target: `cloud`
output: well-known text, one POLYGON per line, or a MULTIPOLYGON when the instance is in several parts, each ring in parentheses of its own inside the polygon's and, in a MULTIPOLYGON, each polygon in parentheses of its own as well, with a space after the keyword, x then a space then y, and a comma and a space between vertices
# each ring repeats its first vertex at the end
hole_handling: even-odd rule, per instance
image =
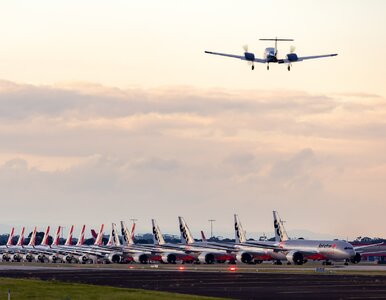
MULTIPOLYGON (((157 217, 165 226, 164 231, 176 232, 175 217, 183 214, 190 222, 191 228, 202 229, 208 218, 216 218, 218 228, 231 233, 231 215, 237 211, 245 220, 253 220, 254 231, 271 231, 271 209, 279 209, 291 223, 291 228, 308 228, 313 231, 326 232, 333 230, 342 235, 355 234, 358 229, 348 220, 352 227, 336 222, 332 225, 328 220, 348 213, 355 220, 364 214, 379 215, 386 208, 382 200, 385 190, 383 182, 378 179, 386 176, 385 148, 386 102, 382 97, 342 95, 313 95, 298 91, 239 91, 212 89, 200 90, 190 87, 173 87, 148 90, 137 88, 120 89, 91 84, 63 84, 55 86, 34 86, 2 81, 0 85, 0 186, 2 193, 4 211, 13 212, 4 216, 2 223, 20 223, 25 220, 31 224, 37 219, 49 223, 92 223, 126 220, 132 217, 140 218, 139 230, 148 230, 148 218, 157 217), (313 220, 315 209, 325 218, 318 221, 313 220), (374 213, 371 207, 378 207, 374 213)), ((378 236, 382 234, 368 225, 378 236)))

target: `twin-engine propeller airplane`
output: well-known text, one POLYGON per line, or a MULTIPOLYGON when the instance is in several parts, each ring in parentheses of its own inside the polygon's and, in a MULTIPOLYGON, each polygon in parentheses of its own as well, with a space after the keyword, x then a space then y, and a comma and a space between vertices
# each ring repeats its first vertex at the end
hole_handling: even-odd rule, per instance
POLYGON ((290 71, 292 63, 306 60, 310 59, 314 59, 328 57, 337 56, 337 54, 330 54, 310 56, 298 56, 295 52, 295 47, 291 46, 290 51, 285 58, 278 58, 277 42, 282 41, 295 41, 292 39, 283 39, 275 38, 273 39, 260 39, 260 41, 275 41, 275 47, 269 47, 265 49, 264 54, 264 58, 257 58, 254 53, 248 52, 248 47, 246 44, 244 47, 244 55, 238 55, 222 53, 215 52, 209 51, 205 51, 205 53, 210 54, 236 58, 247 61, 251 65, 251 69, 254 70, 254 63, 267 63, 267 70, 269 70, 269 63, 287 64, 288 71, 290 71))

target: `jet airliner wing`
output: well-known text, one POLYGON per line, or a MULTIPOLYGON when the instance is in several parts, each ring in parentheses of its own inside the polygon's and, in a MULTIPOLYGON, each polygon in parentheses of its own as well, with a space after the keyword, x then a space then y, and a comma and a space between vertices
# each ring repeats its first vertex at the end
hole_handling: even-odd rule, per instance
MULTIPOLYGON (((246 59, 244 55, 238 55, 222 53, 207 51, 205 51, 205 53, 215 55, 223 56, 228 57, 235 58, 243 60, 247 60, 246 59)), ((264 59, 256 58, 255 57, 254 62, 261 63, 266 63, 266 60, 264 59)))

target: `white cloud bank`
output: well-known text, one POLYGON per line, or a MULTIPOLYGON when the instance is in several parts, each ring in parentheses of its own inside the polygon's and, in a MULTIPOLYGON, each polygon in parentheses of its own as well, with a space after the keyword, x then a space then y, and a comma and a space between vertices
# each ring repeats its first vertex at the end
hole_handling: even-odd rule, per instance
POLYGON ((164 231, 177 231, 177 216, 183 214, 196 232, 209 227, 208 218, 216 218, 216 231, 232 234, 232 213, 238 212, 249 232, 272 231, 271 210, 278 209, 286 220, 288 229, 308 229, 312 231, 330 233, 340 237, 363 235, 384 236, 382 220, 386 205, 384 200, 386 171, 386 100, 376 95, 366 94, 313 95, 296 91, 253 91, 199 90, 189 87, 174 87, 150 90, 136 88, 120 89, 88 84, 78 84, 51 86, 34 86, 2 81, 0 85, 0 186, 2 193, 2 224, 26 225, 39 224, 91 224, 139 218, 139 230, 149 231, 149 218, 156 217, 164 231))

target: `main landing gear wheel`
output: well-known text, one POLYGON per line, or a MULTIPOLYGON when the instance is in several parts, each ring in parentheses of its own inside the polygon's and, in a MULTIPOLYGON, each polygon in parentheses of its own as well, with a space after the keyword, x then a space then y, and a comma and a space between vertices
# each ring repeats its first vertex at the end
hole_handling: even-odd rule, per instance
POLYGON ((251 69, 254 70, 254 65, 252 65, 251 69))
POLYGON ((291 70, 291 66, 289 66, 287 68, 289 72, 291 70))
POLYGON ((269 65, 267 65, 267 70, 269 70, 269 65))

